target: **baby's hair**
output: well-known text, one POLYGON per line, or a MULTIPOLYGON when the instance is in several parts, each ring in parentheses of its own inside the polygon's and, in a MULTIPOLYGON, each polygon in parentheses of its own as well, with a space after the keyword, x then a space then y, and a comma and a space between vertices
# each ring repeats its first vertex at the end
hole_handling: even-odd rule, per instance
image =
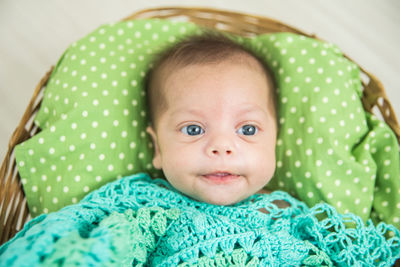
MULTIPOLYGON (((252 52, 222 33, 211 31, 205 31, 200 35, 192 35, 185 38, 173 46, 156 56, 153 67, 148 73, 146 79, 146 97, 151 123, 155 128, 156 120, 161 112, 167 108, 166 98, 160 87, 159 79, 162 71, 166 70, 168 73, 172 73, 180 68, 197 64, 214 64, 222 62, 226 60, 236 60, 244 63, 249 62, 249 58, 255 59, 259 64, 267 79, 274 84, 270 70, 258 56, 252 52)), ((272 103, 274 111, 276 110, 275 89, 271 93, 272 103)))

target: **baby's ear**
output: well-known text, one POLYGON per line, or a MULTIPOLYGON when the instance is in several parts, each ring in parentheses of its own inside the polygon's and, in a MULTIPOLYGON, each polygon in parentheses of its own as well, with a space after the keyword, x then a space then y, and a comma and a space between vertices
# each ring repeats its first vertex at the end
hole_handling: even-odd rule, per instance
POLYGON ((156 132, 154 131, 153 127, 149 126, 146 128, 146 132, 151 136, 153 143, 154 147, 154 151, 153 162, 152 160, 153 165, 156 169, 160 169, 162 168, 160 151, 158 143, 157 138, 156 132))

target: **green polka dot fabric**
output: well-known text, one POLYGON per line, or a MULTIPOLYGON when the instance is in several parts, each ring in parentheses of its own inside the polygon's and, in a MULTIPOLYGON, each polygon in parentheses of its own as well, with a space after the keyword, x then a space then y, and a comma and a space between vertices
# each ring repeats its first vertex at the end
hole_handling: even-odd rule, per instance
MULTIPOLYGON (((16 148, 17 163, 32 216, 57 210, 64 206, 78 201, 89 192, 112 180, 137 172, 148 172, 153 176, 162 176, 151 166, 152 150, 151 140, 144 131, 148 121, 144 97, 144 77, 151 64, 154 53, 176 42, 181 36, 201 32, 199 27, 191 23, 162 20, 137 20, 105 25, 70 46, 59 61, 48 83, 40 110, 34 122, 43 130, 16 148)), ((362 91, 358 66, 346 59, 335 45, 288 33, 277 33, 248 38, 235 37, 239 42, 258 53, 272 69, 278 86, 280 127, 277 143, 277 169, 274 177, 267 187, 272 190, 284 190, 304 201, 310 206, 323 201, 335 206, 342 213, 353 212, 364 219, 373 218, 375 222, 384 221, 399 226, 400 210, 400 165, 398 144, 395 136, 387 125, 364 111, 360 99, 362 91)))
POLYGON ((48 82, 40 109, 34 121, 43 130, 16 149, 16 157, 29 208, 33 216, 57 210, 69 204, 76 203, 88 193, 111 181, 133 173, 146 171, 154 176, 162 176, 152 166, 152 149, 151 140, 145 131, 148 122, 143 87, 145 73, 149 67, 151 56, 165 46, 175 42, 178 36, 189 34, 198 29, 195 25, 154 20, 150 21, 132 21, 105 25, 70 46, 60 59, 48 82))
POLYGON ((341 213, 355 213, 365 220, 372 218, 375 223, 382 221, 393 224, 399 229, 400 223, 400 170, 399 147, 396 137, 389 127, 374 116, 365 112, 360 99, 363 94, 360 77, 360 71, 357 65, 344 58, 337 46, 301 36, 291 34, 262 35, 251 41, 251 45, 266 61, 271 66, 278 84, 279 102, 279 131, 277 143, 277 168, 274 179, 266 186, 271 190, 283 190, 288 192, 312 206, 322 201, 331 204, 341 213))

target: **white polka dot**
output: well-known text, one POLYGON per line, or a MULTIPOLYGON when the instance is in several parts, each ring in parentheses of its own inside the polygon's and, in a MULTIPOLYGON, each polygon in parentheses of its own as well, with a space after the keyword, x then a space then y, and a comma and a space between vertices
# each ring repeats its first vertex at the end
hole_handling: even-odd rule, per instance
POLYGON ((130 144, 130 148, 133 149, 136 147, 136 143, 135 142, 131 142, 130 144))

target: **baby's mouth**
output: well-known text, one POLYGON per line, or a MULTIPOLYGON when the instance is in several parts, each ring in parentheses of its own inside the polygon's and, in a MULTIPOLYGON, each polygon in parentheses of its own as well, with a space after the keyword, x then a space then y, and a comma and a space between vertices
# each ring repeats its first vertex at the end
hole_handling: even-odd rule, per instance
POLYGON ((203 175, 202 175, 206 180, 217 184, 223 184, 228 183, 240 177, 240 175, 224 171, 217 171, 215 172, 210 173, 203 175))

